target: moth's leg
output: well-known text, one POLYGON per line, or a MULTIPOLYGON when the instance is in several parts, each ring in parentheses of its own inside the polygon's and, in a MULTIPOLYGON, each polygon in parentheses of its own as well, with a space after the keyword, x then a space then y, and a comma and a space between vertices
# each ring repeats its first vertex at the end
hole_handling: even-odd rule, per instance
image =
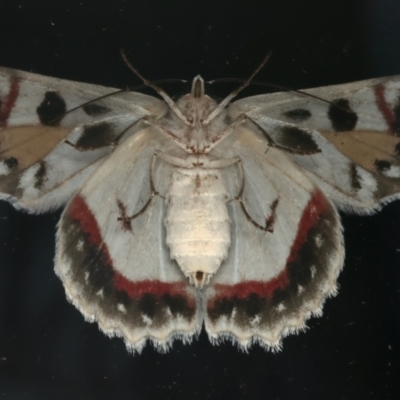
MULTIPOLYGON (((121 131, 115 138, 115 139, 108 143, 101 146, 96 147, 96 149, 98 149, 104 147, 111 147, 113 151, 115 148, 119 143, 119 142, 126 132, 137 125, 143 122, 145 118, 146 117, 142 117, 137 120, 121 131)), ((87 146, 80 146, 79 144, 75 144, 69 141, 70 140, 65 140, 64 142, 79 151, 86 151, 88 150, 87 146)), ((79 143, 79 138, 77 143, 79 143)))
MULTIPOLYGON (((182 140, 163 126, 158 121, 153 118, 149 116, 143 117, 143 121, 148 124, 155 128, 160 133, 177 144, 181 148, 189 153, 192 153, 191 149, 188 146, 186 142, 182 140)), ((207 153, 213 148, 221 141, 229 135, 230 135, 233 130, 247 119, 247 116, 243 114, 243 115, 239 116, 235 121, 222 131, 220 135, 215 142, 211 145, 213 146, 205 147, 205 153, 207 153)))
POLYGON ((241 182, 241 186, 238 194, 231 201, 235 200, 238 201, 248 221, 252 223, 255 227, 266 232, 273 232, 276 219, 276 210, 279 202, 279 198, 275 199, 270 206, 271 213, 265 217, 265 226, 263 226, 254 221, 248 212, 242 198, 243 193, 244 189, 244 178, 243 167, 240 159, 238 163, 240 174, 241 182))
POLYGON ((171 165, 176 167, 188 169, 199 167, 205 169, 217 169, 226 167, 231 165, 240 161, 240 157, 234 157, 227 159, 222 159, 210 161, 205 158, 200 156, 198 157, 194 156, 183 159, 169 155, 158 150, 156 150, 155 155, 159 157, 166 162, 171 165))
POLYGON ((155 155, 169 164, 176 167, 189 169, 190 168, 194 168, 195 166, 190 162, 186 159, 178 158, 162 152, 158 150, 155 150, 155 155))
POLYGON ((118 217, 118 221, 121 221, 123 229, 128 231, 132 231, 131 222, 136 218, 144 213, 150 205, 154 197, 157 196, 164 198, 156 189, 154 184, 153 177, 153 173, 156 155, 157 154, 153 154, 150 173, 150 185, 151 193, 147 201, 140 211, 130 216, 126 214, 126 206, 117 198, 117 205, 120 212, 120 216, 118 217))
POLYGON ((180 147, 184 150, 190 152, 188 148, 187 144, 178 137, 163 126, 156 120, 150 116, 144 116, 142 121, 153 127, 160 133, 167 138, 174 142, 180 147))
MULTIPOLYGON (((191 161, 191 158, 183 159, 166 154, 159 151, 156 151, 154 155, 159 157, 168 163, 176 167, 189 169, 199 167, 206 169, 212 169, 223 168, 237 163, 239 167, 241 186, 237 195, 229 201, 237 200, 239 203, 247 219, 256 227, 264 231, 273 232, 276 216, 276 209, 280 199, 275 199, 271 205, 271 214, 266 217, 265 226, 262 226, 252 219, 245 206, 242 197, 244 189, 244 177, 243 168, 240 157, 234 157, 227 159, 223 159, 210 161, 205 165, 199 162, 198 163, 191 161)), ((200 157, 196 160, 201 161, 200 157)))
MULTIPOLYGON (((150 185, 151 193, 149 198, 140 211, 130 216, 126 213, 126 206, 117 198, 117 203, 120 213, 118 220, 122 222, 122 226, 124 230, 130 231, 132 230, 131 223, 133 220, 144 213, 150 205, 154 197, 159 196, 165 198, 156 190, 153 178, 154 165, 157 157, 176 167, 187 168, 193 168, 199 165, 191 163, 187 159, 183 159, 166 154, 156 150, 152 157, 150 176, 150 185)), ((240 161, 240 157, 232 157, 234 158, 211 161, 205 168, 222 168, 231 165, 240 161)))
POLYGON ((212 144, 207 147, 206 145, 205 148, 205 153, 209 152, 215 147, 223 140, 227 137, 242 124, 246 121, 248 120, 248 116, 245 114, 241 114, 229 125, 223 130, 218 134, 220 135, 216 137, 212 144))

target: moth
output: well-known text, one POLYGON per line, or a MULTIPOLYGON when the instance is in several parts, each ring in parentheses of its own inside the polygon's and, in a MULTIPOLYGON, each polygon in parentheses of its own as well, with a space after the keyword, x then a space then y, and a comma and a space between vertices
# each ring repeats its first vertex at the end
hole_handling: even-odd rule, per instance
POLYGON ((229 339, 245 351, 256 343, 269 350, 279 350, 286 335, 304 330, 307 318, 321 315, 324 301, 337 293, 337 279, 344 262, 343 234, 338 210, 360 214, 372 214, 400 196, 400 77, 390 77, 294 92, 282 92, 245 98, 232 102, 237 90, 219 103, 205 93, 203 78, 195 76, 191 91, 174 102, 161 88, 155 87, 162 99, 134 92, 114 93, 116 89, 48 77, 0 67, 0 198, 27 212, 42 213, 65 206, 58 228, 55 264, 55 271, 63 283, 68 298, 90 322, 96 321, 106 335, 123 337, 129 351, 140 352, 148 341, 160 351, 167 351, 176 338, 189 343, 204 327, 213 345, 229 339))

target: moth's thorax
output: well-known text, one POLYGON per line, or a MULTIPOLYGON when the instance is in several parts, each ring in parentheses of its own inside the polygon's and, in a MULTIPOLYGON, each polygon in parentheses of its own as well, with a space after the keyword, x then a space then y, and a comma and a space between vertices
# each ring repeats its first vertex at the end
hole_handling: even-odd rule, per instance
POLYGON ((168 210, 165 221, 166 231, 166 242, 169 247, 171 258, 176 260, 181 269, 195 287, 200 288, 207 284, 212 276, 218 269, 223 261, 227 256, 231 240, 230 235, 229 218, 226 205, 227 194, 220 171, 215 169, 208 169, 196 168, 190 169, 178 168, 173 172, 167 197, 168 210))
POLYGON ((197 98, 192 94, 188 94, 183 96, 178 100, 177 105, 188 122, 181 121, 178 116, 173 115, 169 125, 172 132, 186 143, 188 152, 195 154, 202 154, 207 153, 210 146, 226 127, 226 111, 224 110, 208 123, 203 123, 206 119, 217 106, 218 104, 214 99, 204 94, 197 98))
POLYGON ((217 107, 217 102, 209 96, 204 94, 197 98, 190 93, 183 96, 178 100, 177 104, 183 114, 187 119, 188 123, 192 125, 193 128, 200 128, 203 126, 202 121, 206 119, 211 112, 217 107))

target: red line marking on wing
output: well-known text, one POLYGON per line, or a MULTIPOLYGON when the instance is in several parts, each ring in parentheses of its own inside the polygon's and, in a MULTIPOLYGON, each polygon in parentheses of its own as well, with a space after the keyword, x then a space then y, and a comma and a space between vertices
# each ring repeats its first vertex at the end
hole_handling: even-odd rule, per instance
POLYGON ((122 290, 126 292, 130 298, 139 298, 146 294, 151 294, 160 297, 163 295, 168 294, 172 296, 180 296, 187 297, 187 293, 185 289, 187 285, 184 281, 169 283, 163 282, 156 280, 146 280, 137 282, 133 282, 129 280, 117 272, 115 272, 114 277, 114 285, 117 290, 122 290))
POLYGON ((287 260, 287 264, 292 263, 297 257, 298 253, 306 241, 310 230, 318 221, 320 215, 324 213, 329 210, 330 206, 329 202, 321 191, 318 189, 308 203, 304 211, 301 219, 299 223, 299 226, 296 238, 292 246, 291 251, 287 260))
POLYGON ((265 297, 270 298, 277 289, 284 289, 288 283, 288 278, 287 271, 285 268, 280 274, 270 280, 266 282, 256 281, 247 281, 232 285, 216 284, 215 287, 217 294, 213 300, 213 301, 217 300, 221 298, 228 298, 235 297, 233 298, 243 299, 247 297, 252 294, 256 294, 261 297, 265 297))
POLYGON ((322 192, 317 190, 309 201, 303 212, 298 228, 297 234, 286 262, 286 266, 283 271, 273 278, 266 282, 258 281, 247 281, 232 285, 216 284, 215 289, 217 293, 212 302, 221 298, 229 298, 233 297, 243 299, 247 297, 251 294, 255 294, 261 297, 271 298, 277 289, 284 289, 289 283, 288 265, 296 260, 299 252, 307 240, 309 232, 317 223, 320 216, 330 209, 330 204, 322 192))
POLYGON ((68 211, 72 219, 78 221, 83 231, 88 235, 88 239, 92 245, 96 246, 102 254, 104 262, 106 265, 113 269, 114 273, 113 282, 115 289, 121 291, 125 291, 130 298, 139 298, 145 294, 149 294, 157 296, 161 296, 165 294, 172 296, 181 296, 186 297, 189 307, 194 301, 190 299, 186 290, 187 284, 185 281, 181 281, 169 283, 156 280, 148 280, 133 282, 126 278, 113 267, 113 263, 107 245, 103 240, 101 235, 100 228, 94 215, 82 197, 77 194, 70 205, 68 211))
POLYGON ((81 196, 77 195, 74 198, 69 207, 68 211, 71 218, 79 222, 82 229, 89 237, 89 242, 99 248, 103 255, 105 263, 111 267, 113 265, 111 257, 107 246, 102 239, 99 226, 95 217, 84 200, 81 196))
POLYGON ((2 100, 0 108, 0 127, 5 128, 7 125, 8 119, 12 110, 14 107, 17 99, 19 95, 19 81, 17 77, 12 77, 10 84, 9 91, 4 100, 2 100))
POLYGON ((374 93, 377 106, 379 110, 388 124, 389 130, 390 133, 394 133, 394 128, 396 124, 396 117, 393 111, 390 107, 385 98, 384 91, 385 93, 385 87, 383 84, 379 84, 374 87, 374 93))

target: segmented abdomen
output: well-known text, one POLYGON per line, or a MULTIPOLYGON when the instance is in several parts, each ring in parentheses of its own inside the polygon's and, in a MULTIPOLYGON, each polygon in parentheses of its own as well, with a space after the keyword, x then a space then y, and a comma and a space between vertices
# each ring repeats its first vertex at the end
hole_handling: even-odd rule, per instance
POLYGON ((208 274, 214 274, 223 260, 227 257, 231 239, 230 235, 229 218, 226 205, 226 190, 219 170, 209 169, 186 169, 180 168, 173 172, 167 199, 168 209, 165 221, 166 231, 166 242, 170 249, 171 258, 176 260, 186 277, 199 271, 208 274))

